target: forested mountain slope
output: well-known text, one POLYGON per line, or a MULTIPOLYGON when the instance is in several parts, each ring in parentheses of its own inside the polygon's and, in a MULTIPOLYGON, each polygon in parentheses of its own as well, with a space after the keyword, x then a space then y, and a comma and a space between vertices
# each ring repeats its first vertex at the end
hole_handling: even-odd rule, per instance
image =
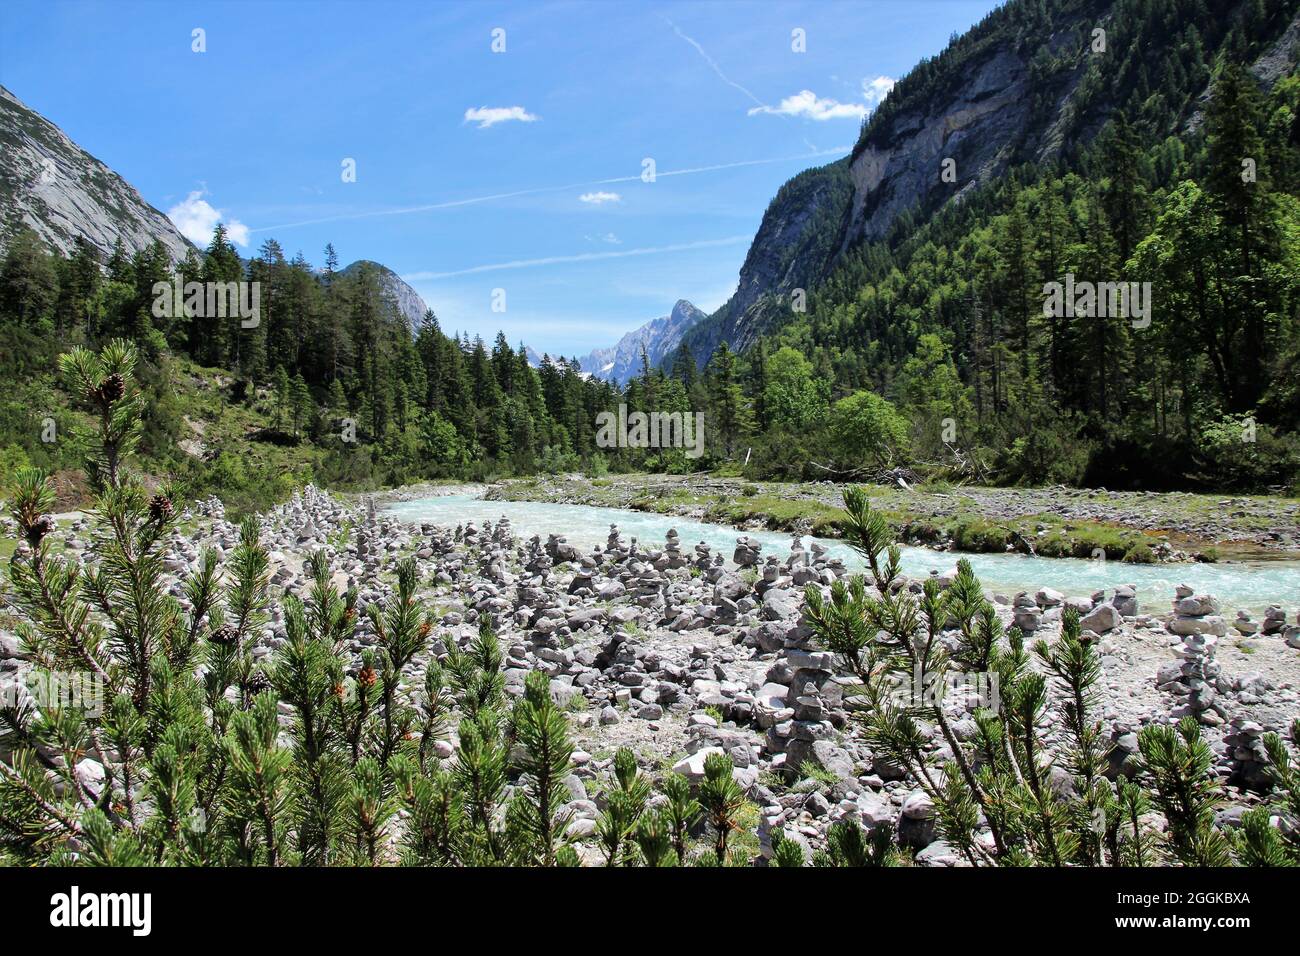
MULTIPOLYGON (((769 355, 782 354, 784 416, 760 416, 772 457, 796 441, 797 470, 837 457, 808 430, 835 399, 864 389, 890 400, 907 420, 907 453, 894 456, 1006 480, 1157 485, 1248 481, 1287 485, 1296 458, 1297 110, 1300 3, 1224 0, 1015 0, 903 78, 866 125, 850 160, 796 176, 774 199, 747 258, 736 297, 692 332, 685 343, 696 361, 738 362, 736 376, 759 392, 770 388, 769 355), (1067 278, 1085 283, 1137 283, 1133 293, 1149 292, 1149 321, 1086 309, 1049 316, 1044 293, 1067 278), (793 292, 809 292, 803 311, 793 292)), ((842 454, 833 468, 859 466, 842 454)))

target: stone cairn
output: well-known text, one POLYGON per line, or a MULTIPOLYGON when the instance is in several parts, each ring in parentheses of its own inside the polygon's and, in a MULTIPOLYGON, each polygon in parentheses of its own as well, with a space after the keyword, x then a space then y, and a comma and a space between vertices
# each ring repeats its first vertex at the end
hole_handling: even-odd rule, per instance
POLYGON ((616 524, 611 524, 607 540, 605 552, 606 557, 616 563, 620 563, 626 560, 628 556, 628 548, 622 544, 620 533, 616 524))
POLYGON ((512 530, 511 523, 507 517, 503 515, 492 530, 492 540, 507 549, 513 549, 515 545, 515 537, 512 530))
POLYGON ((743 536, 738 538, 733 556, 733 562, 741 569, 757 565, 760 559, 761 543, 752 537, 743 536))
POLYGON ((1286 627, 1286 614, 1281 605, 1273 604, 1265 610, 1262 628, 1262 635, 1269 635, 1282 633, 1286 627))
POLYGON ((1185 704, 1173 710, 1176 717, 1191 716, 1208 725, 1219 725, 1228 717, 1218 698, 1216 687, 1221 668, 1215 659, 1218 638, 1226 634, 1226 622, 1219 614, 1220 604, 1212 595, 1195 595, 1189 586, 1178 585, 1173 615, 1167 624, 1168 631, 1183 638, 1175 652, 1180 659, 1162 666, 1157 675, 1157 683, 1160 689, 1186 699, 1185 704))
POLYGON ((583 596, 589 596, 593 593, 593 579, 597 572, 597 562, 592 556, 586 556, 581 559, 580 565, 573 577, 568 588, 568 593, 583 596))
POLYGON ((542 546, 539 535, 535 535, 529 540, 525 569, 534 579, 534 583, 541 584, 545 583, 550 574, 553 564, 552 555, 542 546))
POLYGON ((654 561, 654 565, 657 570, 672 570, 687 567, 688 561, 682 552, 679 535, 675 528, 670 528, 666 535, 666 541, 664 549, 654 561))
POLYGON ((1247 717, 1236 716, 1229 723, 1229 728, 1224 738, 1223 769, 1232 782, 1254 789, 1265 789, 1269 783, 1267 768, 1269 761, 1263 741, 1265 727, 1247 717))
POLYGON ((568 544, 566 536, 562 535, 550 534, 546 545, 546 552, 555 564, 566 562, 579 562, 582 556, 576 547, 568 544))
POLYGON ((701 541, 694 546, 695 558, 692 563, 694 568, 702 573, 708 572, 714 563, 711 547, 705 542, 701 541))
POLYGON ((1275 604, 1266 609, 1262 629, 1264 635, 1280 634, 1287 646, 1300 650, 1300 610, 1296 616, 1296 625, 1288 625, 1286 619, 1286 613, 1281 605, 1275 604))
POLYGON ((1032 634, 1042 625, 1044 618, 1043 610, 1035 599, 1026 592, 1019 592, 1013 600, 1013 624, 1026 634, 1032 634))

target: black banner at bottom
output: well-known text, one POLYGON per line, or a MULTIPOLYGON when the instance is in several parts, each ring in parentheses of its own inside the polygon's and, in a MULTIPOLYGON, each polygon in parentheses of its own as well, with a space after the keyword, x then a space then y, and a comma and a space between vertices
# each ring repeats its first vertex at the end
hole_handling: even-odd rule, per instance
POLYGON ((1300 876, 1296 871, 1224 869, 1065 870, 875 869, 595 869, 576 870, 296 869, 0 869, 0 931, 22 940, 37 936, 103 937, 130 948, 164 942, 231 944, 230 933, 248 933, 261 944, 277 941, 342 943, 384 932, 457 931, 457 926, 490 932, 503 916, 507 935, 537 927, 580 927, 583 935, 605 929, 631 942, 643 920, 677 932, 694 924, 713 933, 738 920, 759 919, 764 934, 783 935, 782 926, 815 932, 820 913, 828 928, 861 919, 926 939, 987 927, 1043 928, 1076 938, 1168 932, 1196 932, 1224 938, 1260 930, 1277 934, 1293 929, 1300 876))

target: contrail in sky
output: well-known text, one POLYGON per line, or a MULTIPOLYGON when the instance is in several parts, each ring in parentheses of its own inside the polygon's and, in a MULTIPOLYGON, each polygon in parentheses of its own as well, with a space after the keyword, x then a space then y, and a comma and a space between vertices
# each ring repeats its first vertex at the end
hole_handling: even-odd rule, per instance
MULTIPOLYGON (((420 213, 485 203, 526 196, 612 184, 641 181, 640 174, 583 182, 531 188, 488 195, 392 209, 343 214, 303 220, 249 230, 250 233, 263 233, 317 224, 420 213)), ((852 149, 849 145, 788 156, 733 162, 657 172, 657 178, 697 174, 737 168, 803 160, 847 153, 852 149)))
POLYGON ((738 90, 760 107, 768 108, 767 104, 756 97, 750 90, 729 78, 717 63, 697 41, 683 32, 672 20, 664 17, 665 22, 672 28, 676 35, 691 45, 700 55, 719 78, 732 87, 738 90))
POLYGON ((698 241, 662 246, 605 252, 594 252, 563 256, 555 256, 481 265, 447 272, 419 272, 400 276, 404 281, 413 282, 434 280, 493 271, 517 269, 566 263, 594 261, 673 252, 732 245, 753 240, 750 235, 739 235, 719 239, 698 241))

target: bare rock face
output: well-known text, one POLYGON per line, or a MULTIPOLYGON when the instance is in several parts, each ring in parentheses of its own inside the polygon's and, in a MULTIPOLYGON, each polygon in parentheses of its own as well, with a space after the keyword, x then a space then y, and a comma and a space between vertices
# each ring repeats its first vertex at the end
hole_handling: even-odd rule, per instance
POLYGON ((65 254, 71 253, 77 236, 84 237, 104 261, 120 238, 129 255, 146 248, 159 239, 175 262, 182 260, 191 246, 164 214, 147 203, 135 189, 110 168, 72 142, 58 127, 26 106, 8 90, 0 86, 0 210, 0 252, 4 251, 22 226, 32 229, 41 241, 65 254))
MULTIPOLYGON (((868 145, 855 157, 850 168, 854 191, 850 222, 844 237, 845 246, 860 239, 882 239, 897 217, 915 206, 932 206, 960 196, 966 188, 990 181, 1003 170, 1013 154, 1007 145, 1027 132, 1031 115, 1027 61, 1010 49, 997 49, 977 69, 969 85, 950 101, 931 102, 894 116, 888 133, 877 136, 885 145, 868 145), (954 182, 945 182, 940 174, 943 160, 952 159, 954 182)), ((1045 143, 1042 153, 1051 151, 1045 143)))
POLYGON ((350 275, 363 268, 368 268, 374 270, 376 278, 384 295, 392 300, 412 329, 416 330, 428 309, 427 305, 419 294, 399 276, 386 266, 369 260, 358 260, 340 271, 342 275, 350 275))
POLYGON ((795 289, 809 290, 824 276, 836 253, 839 231, 852 196, 846 159, 806 171, 787 182, 769 205, 741 269, 736 292, 717 312, 693 326, 680 338, 701 367, 721 342, 726 341, 733 351, 742 351, 755 341, 776 315, 788 312, 795 289))
MULTIPOLYGON (((1093 29, 1108 24, 1111 4, 1100 0, 1094 4, 1063 5, 1052 13, 1051 22, 1028 43, 1009 35, 1005 7, 899 82, 869 120, 850 157, 796 175, 784 185, 768 207, 741 270, 736 292, 720 309, 682 337, 701 367, 722 341, 739 353, 800 309, 793 297, 831 274, 843 255, 865 243, 895 241, 899 227, 922 224, 1021 163, 1042 163, 1068 157, 1099 134, 1110 110, 1105 106, 1114 77, 1101 68, 1101 92, 1096 91, 1098 66, 1091 46, 1093 29)), ((1250 67, 1265 86, 1290 73, 1297 59, 1300 16, 1295 16, 1250 67)), ((1194 130, 1204 118, 1199 110, 1184 123, 1194 130)))

